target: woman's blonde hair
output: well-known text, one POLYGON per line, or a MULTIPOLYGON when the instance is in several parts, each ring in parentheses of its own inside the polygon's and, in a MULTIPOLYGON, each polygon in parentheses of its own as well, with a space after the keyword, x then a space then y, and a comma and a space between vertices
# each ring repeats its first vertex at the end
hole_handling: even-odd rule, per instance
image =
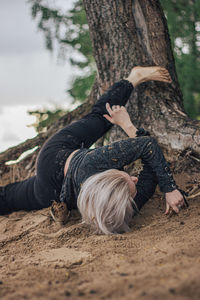
POLYGON ((84 222, 91 225, 95 228, 97 233, 111 234, 114 233, 128 232, 130 229, 128 224, 131 219, 133 215, 133 209, 132 204, 133 200, 131 194, 128 180, 120 170, 111 169, 100 173, 96 174, 88 178, 83 184, 80 191, 78 198, 78 207, 81 214, 84 222))

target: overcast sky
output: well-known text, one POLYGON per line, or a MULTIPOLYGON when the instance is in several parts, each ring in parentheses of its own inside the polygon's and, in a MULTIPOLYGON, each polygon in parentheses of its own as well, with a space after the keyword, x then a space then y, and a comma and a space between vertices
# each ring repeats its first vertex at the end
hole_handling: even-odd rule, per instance
MULTIPOLYGON (((26 114, 26 110, 42 107, 54 103, 61 105, 65 105, 70 102, 70 98, 66 95, 65 91, 70 85, 70 81, 72 78, 73 71, 68 62, 64 63, 57 63, 57 58, 55 54, 51 54, 46 50, 44 38, 42 33, 38 31, 36 21, 31 18, 30 5, 26 0, 0 0, 0 152, 11 146, 23 141, 27 138, 35 136, 35 131, 30 128, 26 128, 27 124, 33 123, 34 118, 26 114)), ((71 8, 74 0, 48 0, 47 2, 55 3, 64 10, 71 8)))

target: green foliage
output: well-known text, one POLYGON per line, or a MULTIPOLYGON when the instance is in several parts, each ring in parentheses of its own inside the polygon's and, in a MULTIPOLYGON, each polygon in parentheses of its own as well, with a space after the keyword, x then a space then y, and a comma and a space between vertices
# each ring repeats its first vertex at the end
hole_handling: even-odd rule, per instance
POLYGON ((34 126, 37 132, 41 132, 45 131, 50 124, 54 122, 59 118, 64 115, 67 111, 65 111, 61 108, 56 107, 54 110, 51 110, 44 108, 40 110, 30 111, 28 111, 29 114, 36 117, 36 122, 29 126, 34 126))
POLYGON ((71 89, 67 91, 71 94, 70 95, 75 99, 77 99, 82 102, 83 102, 87 96, 88 96, 94 81, 95 75, 96 75, 95 72, 90 72, 88 76, 78 77, 75 80, 71 89))
POLYGON ((175 57, 177 71, 180 84, 184 99, 184 105, 185 109, 190 116, 190 117, 195 118, 200 117, 200 87, 199 83, 200 73, 200 1, 194 0, 176 0, 171 1, 165 0, 161 0, 161 3, 164 9, 167 18, 169 30, 175 57))

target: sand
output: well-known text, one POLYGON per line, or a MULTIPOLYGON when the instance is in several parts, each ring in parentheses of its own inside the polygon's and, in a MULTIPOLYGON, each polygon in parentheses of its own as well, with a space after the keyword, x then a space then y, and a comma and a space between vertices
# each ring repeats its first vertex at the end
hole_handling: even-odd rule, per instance
MULTIPOLYGON (((49 214, 49 209, 31 212, 16 212, 9 215, 0 217, 0 299, 10 300, 27 299, 46 299, 50 300, 77 299, 107 299, 168 300, 172 299, 179 300, 200 300, 200 196, 189 200, 190 207, 181 210, 180 215, 164 216, 165 204, 158 190, 155 195, 142 210, 140 215, 134 218, 131 224, 131 233, 107 236, 103 235, 95 235, 93 231, 81 222, 79 218, 74 218, 67 224, 63 226, 53 221, 49 214)), ((190 175, 183 172, 176 175, 176 179, 182 187, 190 189, 192 185, 200 182, 200 176, 198 172, 190 175)))

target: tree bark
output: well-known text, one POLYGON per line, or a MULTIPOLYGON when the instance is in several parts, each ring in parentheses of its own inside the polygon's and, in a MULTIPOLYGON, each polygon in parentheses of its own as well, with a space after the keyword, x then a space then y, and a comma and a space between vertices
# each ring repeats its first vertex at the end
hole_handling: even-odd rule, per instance
MULTIPOLYGON (((173 80, 172 84, 151 82, 145 83, 136 88, 133 92, 127 107, 135 126, 144 128, 150 131, 152 135, 157 137, 159 143, 164 147, 173 150, 183 151, 185 149, 189 148, 200 156, 200 122, 189 118, 184 111, 182 95, 180 90, 175 68, 174 60, 170 44, 170 40, 168 32, 166 20, 158 0, 125 0, 83 0, 88 20, 93 46, 93 51, 98 71, 98 77, 94 85, 88 101, 63 117, 50 127, 47 132, 39 135, 35 138, 13 148, 9 149, 0 155, 1 167, 1 174, 8 174, 12 168, 4 164, 6 161, 16 159, 23 152, 37 145, 38 149, 37 151, 18 164, 19 168, 23 168, 24 172, 19 179, 24 178, 34 173, 34 161, 37 153, 41 147, 45 140, 59 129, 84 115, 90 110, 91 106, 97 99, 101 89, 105 90, 116 81, 126 77, 133 66, 140 65, 144 66, 155 65, 166 67, 169 71, 173 80)), ((111 140, 119 139, 123 136, 122 132, 115 126, 111 133, 111 140)))

